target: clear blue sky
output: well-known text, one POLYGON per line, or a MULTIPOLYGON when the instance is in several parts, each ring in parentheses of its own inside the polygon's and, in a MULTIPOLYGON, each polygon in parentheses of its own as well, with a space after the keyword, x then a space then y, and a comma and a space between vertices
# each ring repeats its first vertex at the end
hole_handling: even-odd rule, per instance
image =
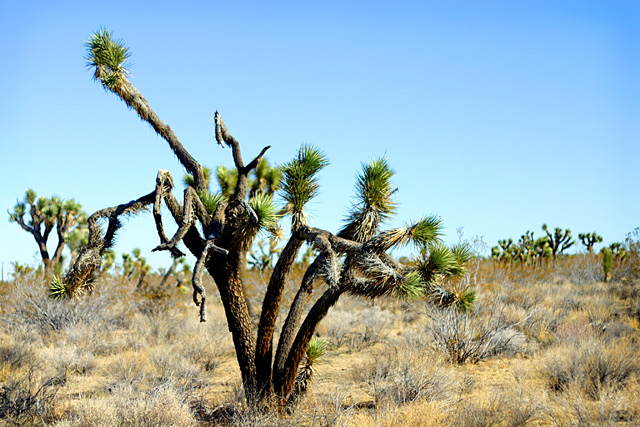
MULTIPOLYGON (((340 227, 352 197, 354 177, 363 161, 385 155, 396 170, 398 217, 392 226, 432 213, 443 217, 448 242, 457 241, 456 229, 463 227, 466 237, 482 236, 490 247, 506 236, 516 239, 528 229, 542 236, 541 224, 571 229, 574 233, 596 231, 608 242, 622 241, 627 233, 640 225, 640 1, 365 1, 283 2, 207 1, 99 2, 0 0, 0 39, 4 41, 0 83, 0 259, 7 275, 10 262, 33 263, 38 259, 34 238, 9 221, 7 212, 29 187, 43 195, 77 199, 88 213, 128 201, 152 191, 158 168, 169 169, 178 182, 184 173, 165 142, 120 101, 93 81, 85 65, 85 42, 92 32, 106 26, 129 46, 132 53, 132 81, 200 163, 212 167, 231 164, 231 153, 214 143, 212 117, 218 109, 230 132, 241 142, 245 159, 256 155, 264 145, 273 145, 266 155, 271 162, 288 161, 302 142, 317 145, 328 155, 332 164, 321 173, 321 194, 312 205, 312 224, 335 232, 340 227)), ((118 255, 139 246, 155 268, 169 266, 170 255, 149 253, 158 242, 151 213, 127 220, 116 247, 118 255)))

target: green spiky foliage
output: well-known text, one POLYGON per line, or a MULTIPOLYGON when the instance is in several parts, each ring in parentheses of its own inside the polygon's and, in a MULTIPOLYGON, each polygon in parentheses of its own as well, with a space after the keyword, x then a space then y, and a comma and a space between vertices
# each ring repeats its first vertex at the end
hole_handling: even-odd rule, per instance
POLYGON ((499 246, 495 246, 491 248, 491 256, 490 254, 491 259, 496 260, 501 260, 501 257, 502 253, 499 246))
POLYGON ((127 271, 127 277, 133 277, 138 279, 138 286, 142 285, 143 282, 146 276, 151 270, 151 266, 147 263, 146 258, 142 256, 142 250, 139 248, 135 248, 131 251, 133 256, 128 256, 127 254, 123 254, 123 259, 126 264, 125 271, 127 271))
POLYGON ((9 221, 17 223, 21 228, 31 234, 37 243, 47 276, 51 277, 57 265, 61 262, 65 245, 72 244, 72 253, 86 242, 83 234, 86 230, 87 216, 82 210, 81 205, 74 200, 63 200, 56 196, 50 198, 38 197, 34 190, 30 189, 25 192, 24 199, 15 204, 13 211, 9 211, 9 221), (53 255, 49 252, 48 245, 53 232, 57 236, 57 242, 53 255))
POLYGON ((364 242, 375 234, 381 223, 385 222, 395 212, 396 204, 391 197, 396 190, 392 188, 391 182, 394 172, 384 158, 380 158, 363 165, 363 171, 356 178, 356 201, 352 206, 350 212, 345 220, 346 224, 337 236, 347 238, 359 242, 364 242))
POLYGON ((238 177, 238 173, 237 169, 228 169, 226 166, 222 165, 216 169, 216 177, 223 196, 226 200, 231 200, 233 196, 237 182, 238 177))
POLYGON ((54 275, 52 280, 49 285, 49 298, 56 300, 61 300, 67 298, 69 294, 64 283, 62 281, 58 275, 54 275))
POLYGON ((603 241, 603 237, 594 232, 591 233, 579 233, 578 237, 589 253, 592 254, 594 249, 594 245, 603 241))
POLYGON ((319 187, 316 175, 321 169, 328 165, 328 161, 325 155, 318 149, 309 145, 305 145, 299 149, 296 157, 291 161, 280 166, 282 172, 282 176, 280 194, 287 204, 285 211, 292 216, 292 227, 295 231, 299 226, 307 224, 307 216, 305 208, 306 204, 314 197, 318 194, 319 187))
POLYGON ((539 266, 545 260, 550 258, 552 254, 548 236, 544 236, 536 239, 532 231, 528 231, 522 235, 518 241, 514 243, 513 239, 505 239, 498 241, 499 246, 494 246, 491 250, 491 258, 509 265, 516 263, 523 265, 534 265, 536 262, 539 266))
POLYGON ((514 260, 515 256, 517 250, 514 244, 512 239, 503 239, 498 242, 499 247, 495 247, 494 253, 500 253, 497 257, 499 260, 505 263, 510 263, 514 260))
POLYGON ((552 256, 552 251, 550 246, 548 236, 544 236, 539 238, 534 241, 532 250, 534 255, 537 259, 540 266, 544 261, 549 260, 552 256))
POLYGON ((272 196, 265 193, 258 193, 249 201, 249 205, 253 210, 257 216, 258 222, 253 222, 248 214, 243 213, 237 223, 237 228, 234 234, 234 244, 243 249, 248 251, 259 231, 263 230, 273 236, 279 237, 282 232, 278 224, 280 217, 280 210, 275 204, 272 196))
POLYGON ((106 89, 116 92, 121 86, 124 80, 130 73, 129 69, 131 53, 121 40, 114 40, 111 33, 108 29, 102 29, 92 34, 86 44, 87 50, 87 54, 86 58, 88 66, 94 68, 94 78, 102 83, 106 89))
POLYGON ((131 255, 127 253, 122 253, 122 258, 123 276, 128 278, 129 276, 133 274, 134 270, 134 261, 131 255))
POLYGON ((294 388, 287 398, 288 410, 291 411, 293 407, 308 390, 313 377, 317 372, 316 367, 317 363, 324 355, 327 349, 328 342, 322 338, 315 335, 310 339, 303 361, 300 366, 296 378, 294 388))
POLYGON ((81 224, 72 230, 64 234, 64 238, 67 246, 71 254, 71 263, 74 262, 82 246, 87 245, 89 236, 89 231, 86 222, 86 215, 82 214, 85 216, 80 220, 81 224))
POLYGON ((213 215, 217 207, 220 202, 225 199, 224 195, 221 193, 211 193, 205 190, 196 192, 200 199, 209 215, 213 215))
POLYGON ((466 266, 473 257, 473 251, 465 244, 457 244, 451 247, 447 247, 438 239, 422 247, 420 257, 413 261, 416 269, 409 274, 418 274, 412 281, 416 282, 409 296, 420 295, 425 297, 440 307, 446 307, 455 306, 462 310, 470 309, 475 301, 475 292, 469 289, 462 292, 451 289, 445 284, 448 280, 463 277, 466 273, 466 266))
POLYGON ((269 231, 273 231, 277 233, 278 221, 280 217, 278 208, 275 204, 272 196, 266 193, 257 193, 250 201, 250 205, 258 217, 259 220, 255 227, 269 231))
POLYGON ((252 198, 259 193, 264 193, 273 196, 280 186, 282 181, 283 174, 279 167, 275 166, 270 166, 266 158, 263 158, 254 170, 253 170, 249 185, 250 189, 250 193, 249 197, 252 198))
POLYGON ((604 282, 610 281, 609 280, 611 276, 612 262, 613 257, 611 249, 609 247, 605 247, 602 251, 603 256, 603 260, 604 282))

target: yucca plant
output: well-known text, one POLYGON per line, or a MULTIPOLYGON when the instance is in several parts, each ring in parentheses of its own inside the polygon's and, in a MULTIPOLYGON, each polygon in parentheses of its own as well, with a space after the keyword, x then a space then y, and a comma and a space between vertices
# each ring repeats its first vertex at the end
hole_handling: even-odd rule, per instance
POLYGON ((324 356, 328 344, 326 340, 317 336, 313 336, 310 340, 302 362, 298 370, 293 389, 287 398, 287 402, 289 410, 302 398, 309 388, 313 377, 317 371, 316 367, 319 360, 324 356))
POLYGON ((49 298, 56 300, 61 300, 69 297, 69 293, 65 285, 62 281, 58 275, 54 275, 49 285, 49 298))
POLYGON ((397 212, 392 181, 394 172, 384 157, 364 164, 356 179, 356 196, 342 228, 338 233, 311 227, 306 205, 319 193, 318 173, 329 164, 327 158, 317 147, 303 145, 291 160, 271 169, 263 158, 268 146, 248 163, 243 162, 239 142, 232 136, 218 113, 214 114, 215 138, 220 146, 232 150, 233 168, 219 167, 216 172, 221 189, 220 196, 209 195, 205 170, 188 153, 168 126, 152 111, 144 98, 128 80, 129 50, 104 29, 92 36, 87 44, 89 62, 98 81, 132 108, 165 139, 193 180, 184 191, 182 203, 172 195, 173 179, 167 171, 159 170, 154 191, 130 202, 97 211, 88 219, 89 240, 64 278, 66 284, 74 284, 101 265, 103 255, 111 246, 122 225, 120 216, 136 214, 152 206, 160 243, 154 250, 169 250, 175 256, 182 256, 176 245, 181 242, 196 258, 192 279, 194 303, 198 306, 200 320, 205 322, 207 295, 201 279, 206 270, 212 277, 217 287, 233 340, 246 398, 251 403, 277 403, 282 409, 301 396, 309 383, 315 362, 325 350, 324 344, 313 337, 319 323, 344 293, 373 299, 385 295, 411 299, 426 298, 444 306, 455 304, 465 308, 474 300, 469 292, 456 292, 446 287, 446 278, 463 275, 471 253, 463 247, 446 248, 440 240, 442 226, 440 217, 430 215, 396 229, 384 230, 383 225, 397 212), (271 272, 256 324, 245 290, 246 255, 260 231, 282 236, 284 227, 278 225, 284 220, 290 221, 290 233, 271 272), (301 250, 307 243, 318 256, 307 264, 291 306, 281 308, 284 289, 289 284, 301 250), (409 264, 397 262, 388 251, 411 243, 420 254, 409 264), (179 227, 172 239, 165 235, 160 207, 164 203, 179 227), (287 313, 276 341, 275 328, 280 312, 287 313))

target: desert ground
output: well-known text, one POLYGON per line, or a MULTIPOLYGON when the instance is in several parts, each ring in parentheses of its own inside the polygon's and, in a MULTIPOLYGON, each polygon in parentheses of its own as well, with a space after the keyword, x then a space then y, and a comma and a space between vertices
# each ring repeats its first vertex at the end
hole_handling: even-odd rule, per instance
MULTIPOLYGON (((293 411, 282 413, 261 411, 245 405, 239 372, 223 309, 211 278, 205 282, 210 298, 208 321, 200 324, 190 289, 173 280, 159 288, 160 274, 150 274, 142 284, 113 270, 96 281, 93 292, 74 300, 56 301, 48 298, 46 281, 35 271, 17 272, 0 287, 0 425, 95 426, 544 426, 640 426, 640 286, 636 253, 614 264, 610 280, 603 282, 602 254, 581 253, 534 265, 509 264, 489 259, 475 258, 466 277, 449 285, 456 289, 474 288, 478 298, 472 310, 465 313, 451 309, 440 309, 425 300, 341 298, 315 332, 328 343, 327 352, 315 366, 310 389, 293 411)), ((248 270, 254 303, 259 305, 269 270, 248 270)), ((291 277, 291 294, 300 277, 291 277)))

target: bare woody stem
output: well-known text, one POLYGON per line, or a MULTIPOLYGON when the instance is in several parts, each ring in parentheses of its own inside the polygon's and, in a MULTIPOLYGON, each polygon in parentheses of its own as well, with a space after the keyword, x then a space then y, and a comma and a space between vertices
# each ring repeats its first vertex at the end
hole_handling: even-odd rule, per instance
MULTIPOLYGON (((185 149, 171 128, 165 123, 160 118, 150 107, 146 99, 124 75, 120 77, 120 83, 112 90, 131 108, 136 111, 141 119, 148 122, 156 132, 165 139, 180 162, 193 176, 196 189, 201 190, 206 189, 206 184, 203 171, 201 166, 185 149)), ((98 79, 109 73, 103 66, 98 66, 95 74, 98 79)))

